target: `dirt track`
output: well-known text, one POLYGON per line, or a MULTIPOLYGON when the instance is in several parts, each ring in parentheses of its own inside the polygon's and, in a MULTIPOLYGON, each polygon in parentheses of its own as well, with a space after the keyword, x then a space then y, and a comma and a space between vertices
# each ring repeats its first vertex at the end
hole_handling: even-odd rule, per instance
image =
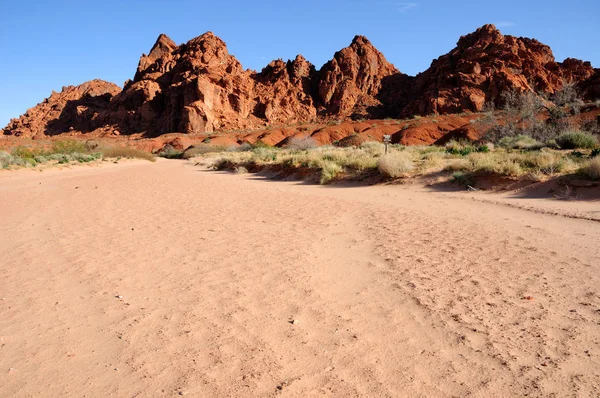
POLYGON ((336 188, 264 180, 255 176, 207 172, 178 161, 159 161, 36 172, 0 172, 0 397, 81 396, 287 396, 553 396, 598 396, 600 392, 600 223, 549 215, 405 187, 336 188))

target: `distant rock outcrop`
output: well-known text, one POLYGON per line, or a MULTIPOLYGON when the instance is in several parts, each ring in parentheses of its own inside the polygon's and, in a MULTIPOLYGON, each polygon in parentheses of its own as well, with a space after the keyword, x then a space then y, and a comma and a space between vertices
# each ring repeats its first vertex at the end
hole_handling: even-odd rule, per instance
POLYGON ((60 93, 53 92, 50 96, 18 118, 12 119, 4 129, 4 134, 9 135, 40 138, 70 131, 86 132, 96 125, 108 107, 112 98, 121 92, 121 88, 114 84, 101 80, 92 80, 77 86, 71 86, 63 87, 60 93))
POLYGON ((535 40, 502 35, 493 25, 485 25, 475 32, 460 38, 455 49, 434 61, 429 69, 417 76, 412 93, 413 99, 404 111, 405 115, 409 114, 458 113, 465 111, 481 111, 486 102, 502 103, 502 93, 512 90, 551 94, 562 87, 564 81, 583 81, 595 73, 590 63, 568 58, 562 63, 556 63, 550 47, 535 40))
POLYGON ((319 104, 324 106, 327 114, 345 118, 354 114, 369 115, 368 108, 380 106, 381 102, 376 98, 381 90, 383 81, 390 76, 399 74, 398 70, 372 45, 368 39, 362 36, 356 36, 350 46, 336 53, 333 59, 324 65, 320 72, 318 85, 319 91, 319 104))
POLYGON ((169 133, 206 133, 220 131, 263 128, 270 125, 290 125, 302 122, 318 123, 334 119, 366 119, 434 114, 449 114, 481 110, 486 102, 502 103, 502 95, 510 90, 531 91, 541 94, 552 94, 566 82, 576 82, 588 99, 600 98, 600 72, 593 69, 590 63, 570 58, 557 63, 549 47, 535 40, 502 35, 493 25, 485 25, 475 32, 460 38, 455 49, 433 61, 429 69, 413 78, 400 72, 363 36, 356 36, 349 46, 341 50, 319 70, 300 55, 291 61, 274 60, 259 72, 245 70, 237 59, 228 53, 225 43, 210 31, 179 46, 164 34, 160 35, 148 55, 142 54, 133 80, 126 82, 122 90, 114 84, 96 80, 55 93, 17 119, 13 119, 3 131, 5 135, 39 137, 67 132, 84 133, 138 134, 153 137, 169 133))

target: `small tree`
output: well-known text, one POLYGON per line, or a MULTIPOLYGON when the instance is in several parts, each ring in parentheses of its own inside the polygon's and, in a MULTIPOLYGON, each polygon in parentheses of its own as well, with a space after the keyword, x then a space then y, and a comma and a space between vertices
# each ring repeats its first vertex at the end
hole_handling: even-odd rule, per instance
POLYGON ((561 89, 557 90, 552 97, 552 100, 557 107, 565 107, 573 110, 574 115, 580 112, 583 102, 579 94, 575 82, 563 82, 561 89))

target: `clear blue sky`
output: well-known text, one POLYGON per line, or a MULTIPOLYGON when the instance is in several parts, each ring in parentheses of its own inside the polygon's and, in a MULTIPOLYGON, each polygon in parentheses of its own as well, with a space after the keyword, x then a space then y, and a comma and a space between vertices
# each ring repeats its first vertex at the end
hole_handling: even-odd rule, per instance
POLYGON ((109 0, 99 1, 77 0, 0 0, 0 58, 0 128, 6 125, 11 117, 16 117, 65 85, 75 85, 94 78, 99 78, 122 85, 125 80, 133 77, 141 53, 147 53, 160 33, 165 33, 179 44, 210 30, 225 40, 231 53, 241 61, 244 67, 259 70, 271 60, 278 58, 289 59, 300 53, 319 68, 338 50, 348 45, 356 34, 365 35, 400 71, 413 75, 426 69, 433 59, 451 50, 459 37, 486 23, 494 23, 506 34, 536 38, 552 47, 556 58, 560 61, 569 56, 591 61, 595 67, 600 67, 600 0, 551 1, 547 0, 506 0, 494 2, 477 0, 448 1, 444 0, 306 0, 302 1, 280 0, 255 1, 237 0, 203 1, 169 0, 109 0))

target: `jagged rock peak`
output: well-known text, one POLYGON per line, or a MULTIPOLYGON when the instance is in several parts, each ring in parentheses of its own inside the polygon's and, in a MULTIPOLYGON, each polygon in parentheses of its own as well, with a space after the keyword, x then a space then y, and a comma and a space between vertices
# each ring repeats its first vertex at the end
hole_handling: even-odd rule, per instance
POLYGON ((381 88, 382 80, 391 75, 400 73, 392 64, 387 61, 383 54, 376 49, 366 37, 357 35, 349 46, 337 52, 332 60, 325 64, 320 72, 321 78, 319 82, 319 100, 329 114, 338 114, 342 116, 348 116, 361 112, 368 107, 375 107, 379 105, 379 101, 375 98, 381 88))
POLYGON ((152 61, 154 61, 164 55, 173 51, 178 47, 174 41, 165 34, 160 34, 157 39, 150 52, 148 56, 152 61))

